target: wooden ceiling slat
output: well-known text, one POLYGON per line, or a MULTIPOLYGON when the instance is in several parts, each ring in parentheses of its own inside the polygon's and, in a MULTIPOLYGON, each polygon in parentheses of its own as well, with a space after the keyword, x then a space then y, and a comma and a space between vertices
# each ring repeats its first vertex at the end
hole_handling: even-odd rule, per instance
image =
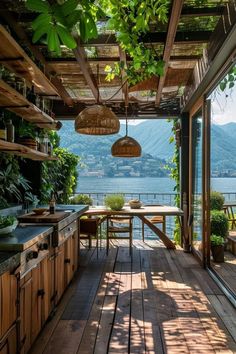
POLYGON ((169 19, 169 23, 168 28, 166 41, 163 56, 163 60, 165 61, 164 74, 164 75, 159 78, 159 82, 156 97, 156 106, 159 106, 161 99, 161 95, 164 85, 167 72, 169 60, 170 60, 171 52, 173 46, 178 25, 184 0, 173 0, 171 12, 171 15, 169 19))

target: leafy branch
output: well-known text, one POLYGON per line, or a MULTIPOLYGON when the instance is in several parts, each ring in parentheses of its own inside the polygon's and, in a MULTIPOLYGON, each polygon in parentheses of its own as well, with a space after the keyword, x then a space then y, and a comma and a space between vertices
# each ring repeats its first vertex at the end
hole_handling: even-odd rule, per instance
POLYGON ((236 66, 235 66, 231 68, 231 69, 222 81, 220 82, 219 87, 221 91, 224 91, 226 88, 230 89, 234 87, 235 86, 236 78, 236 66))
POLYGON ((114 68, 110 66, 106 66, 105 70, 107 73, 107 81, 111 81, 116 76, 120 75, 122 69, 124 69, 129 80, 129 84, 133 85, 146 79, 154 75, 160 76, 163 75, 164 63, 162 60, 156 58, 156 52, 153 47, 149 48, 145 46, 142 37, 150 31, 150 24, 158 22, 163 23, 167 23, 168 4, 168 0, 146 0, 145 2, 141 0, 123 0, 119 1, 113 0, 108 1, 110 5, 110 18, 107 24, 108 29, 116 31, 117 40, 121 47, 130 57, 133 61, 126 66, 124 62, 116 62, 114 68))
POLYGON ((98 5, 97 6, 93 0, 66 0, 59 3, 59 1, 52 4, 45 0, 26 0, 26 7, 30 10, 40 14, 32 21, 32 28, 34 32, 32 40, 34 44, 41 39, 42 40, 46 41, 49 50, 59 55, 61 54, 61 50, 60 45, 63 45, 70 49, 76 48, 77 44, 72 33, 77 34, 81 37, 83 41, 87 41, 88 39, 97 37, 98 33, 97 34, 96 20, 100 17, 104 17, 104 13, 98 5))

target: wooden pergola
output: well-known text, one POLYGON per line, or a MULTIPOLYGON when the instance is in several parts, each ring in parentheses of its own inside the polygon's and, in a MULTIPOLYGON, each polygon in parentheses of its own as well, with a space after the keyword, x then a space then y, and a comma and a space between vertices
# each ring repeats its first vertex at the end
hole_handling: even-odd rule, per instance
MULTIPOLYGON (((53 102, 53 109, 58 119, 72 119, 84 108, 97 102, 105 104, 121 117, 124 116, 125 99, 129 101, 128 114, 134 118, 146 116, 152 117, 165 116, 174 117, 179 116, 184 107, 188 104, 211 68, 219 49, 229 33, 235 25, 235 2, 218 0, 204 1, 197 5, 195 1, 187 0, 174 0, 170 3, 168 24, 164 25, 153 24, 151 32, 147 34, 141 39, 147 46, 152 47, 165 62, 164 74, 161 78, 154 76, 134 86, 128 86, 128 97, 125 98, 124 76, 114 78, 111 82, 106 81, 106 74, 104 68, 108 64, 112 67, 116 61, 125 61, 128 65, 130 59, 119 47, 114 33, 105 29, 106 20, 99 24, 100 32, 98 38, 90 40, 86 43, 78 40, 78 46, 75 50, 63 49, 60 58, 49 52, 43 43, 32 44, 31 40, 32 36, 31 23, 36 15, 26 9, 22 1, 8 0, 1 3, 1 19, 10 29, 18 43, 31 51, 36 61, 41 65, 50 85, 40 94, 48 96, 53 102)), ((5 41, 0 41, 1 61, 6 64, 19 75, 24 75, 23 71, 25 63, 12 51, 4 49, 5 41)))

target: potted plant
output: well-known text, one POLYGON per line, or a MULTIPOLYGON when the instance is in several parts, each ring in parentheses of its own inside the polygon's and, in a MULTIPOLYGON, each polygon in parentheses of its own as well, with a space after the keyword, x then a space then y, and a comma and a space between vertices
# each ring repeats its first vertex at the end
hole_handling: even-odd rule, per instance
POLYGON ((17 142, 28 147, 32 149, 37 150, 37 129, 35 125, 26 121, 22 120, 19 125, 18 130, 18 135, 17 142))
POLYGON ((114 194, 112 195, 107 195, 104 200, 105 205, 112 210, 118 211, 122 209, 124 205, 125 201, 124 196, 121 194, 114 194))
POLYGON ((210 196, 210 209, 213 210, 222 210, 225 200, 224 196, 219 192, 215 191, 211 191, 210 196))
POLYGON ((225 242, 223 237, 218 235, 212 234, 210 238, 211 244, 211 251, 214 262, 218 262, 219 263, 224 262, 224 244, 225 242))
POLYGON ((17 219, 13 216, 0 216, 0 235, 5 235, 10 233, 16 228, 18 223, 17 219))
POLYGON ((211 234, 218 235, 226 239, 226 238, 228 234, 228 221, 227 217, 224 212, 216 210, 212 210, 214 211, 211 211, 211 215, 210 219, 211 223, 211 234))

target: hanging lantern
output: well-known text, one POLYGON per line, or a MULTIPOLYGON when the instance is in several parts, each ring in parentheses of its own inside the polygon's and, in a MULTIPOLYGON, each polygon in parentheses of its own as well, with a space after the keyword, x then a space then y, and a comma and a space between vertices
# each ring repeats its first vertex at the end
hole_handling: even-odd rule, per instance
POLYGON ((128 136, 128 131, 127 112, 127 106, 126 108, 126 135, 123 137, 119 139, 112 145, 111 152, 112 156, 117 157, 122 157, 129 158, 136 157, 140 157, 141 155, 142 150, 140 144, 133 138, 128 136))
POLYGON ((112 156, 117 157, 126 157, 124 158, 140 157, 141 155, 141 147, 139 143, 134 139, 133 138, 126 135, 126 136, 123 137, 117 140, 112 146, 111 150, 112 156))
POLYGON ((120 128, 120 123, 117 117, 108 107, 100 105, 94 105, 85 109, 79 114, 75 120, 75 131, 82 134, 93 135, 106 135, 118 133, 120 128))

